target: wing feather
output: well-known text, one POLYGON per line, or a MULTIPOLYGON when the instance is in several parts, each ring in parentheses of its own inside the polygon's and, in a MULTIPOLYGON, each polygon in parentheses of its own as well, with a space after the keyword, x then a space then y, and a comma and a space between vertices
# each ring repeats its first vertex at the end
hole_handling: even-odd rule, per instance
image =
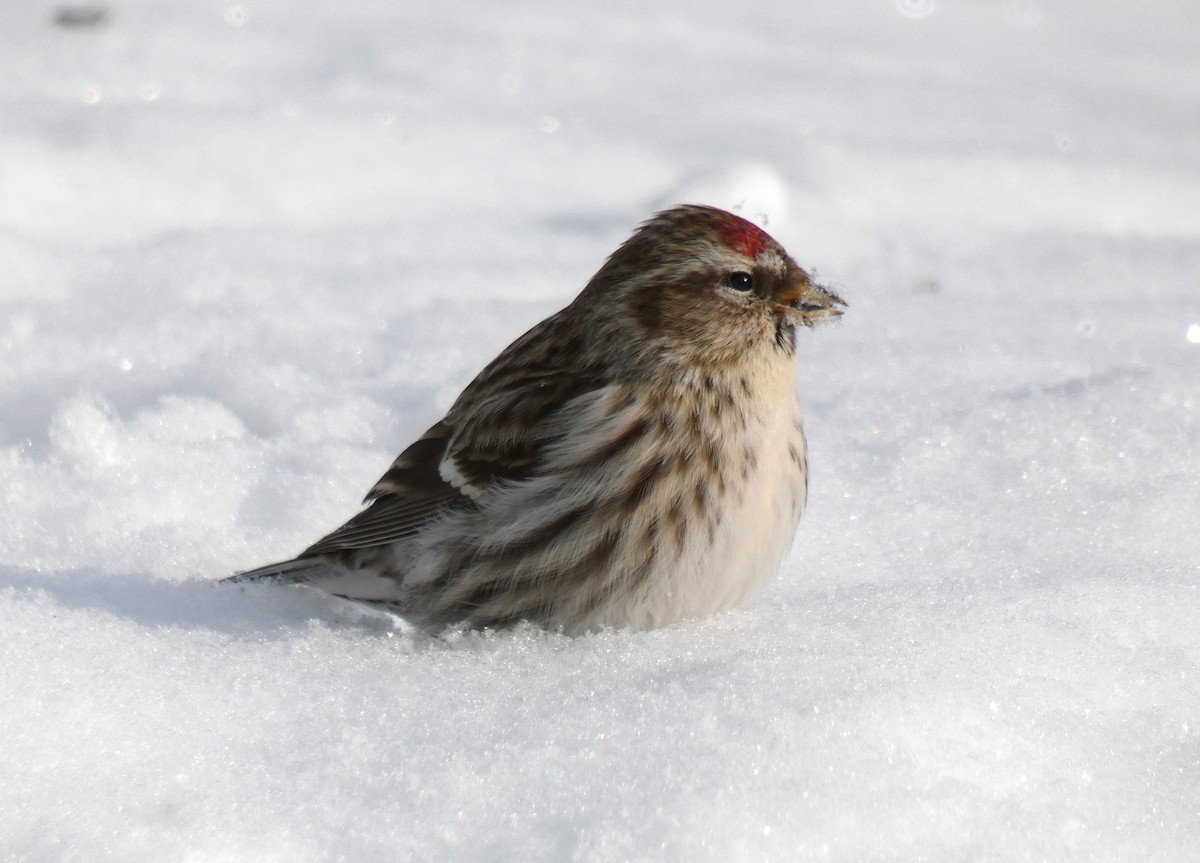
POLYGON ((401 454, 371 490, 365 500, 370 506, 303 552, 301 558, 384 545, 413 537, 446 507, 469 505, 471 500, 439 474, 438 466, 444 455, 452 430, 450 425, 443 421, 436 424, 401 454))
POLYGON ((469 385, 447 415, 402 453, 366 496, 369 507, 298 556, 302 558, 380 546, 412 538, 448 508, 479 507, 500 482, 518 482, 537 474, 545 461, 547 448, 560 438, 569 424, 556 419, 566 406, 607 384, 608 370, 599 364, 580 362, 583 351, 572 339, 561 313, 539 324, 511 345, 469 385))

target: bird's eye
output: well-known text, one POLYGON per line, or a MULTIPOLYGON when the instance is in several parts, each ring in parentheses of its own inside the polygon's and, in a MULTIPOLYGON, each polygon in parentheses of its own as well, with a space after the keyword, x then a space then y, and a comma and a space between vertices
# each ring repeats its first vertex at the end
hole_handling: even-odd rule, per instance
POLYGON ((738 271, 730 274, 726 277, 725 283, 727 287, 739 292, 748 292, 752 290, 753 286, 753 278, 749 273, 742 271, 738 271))

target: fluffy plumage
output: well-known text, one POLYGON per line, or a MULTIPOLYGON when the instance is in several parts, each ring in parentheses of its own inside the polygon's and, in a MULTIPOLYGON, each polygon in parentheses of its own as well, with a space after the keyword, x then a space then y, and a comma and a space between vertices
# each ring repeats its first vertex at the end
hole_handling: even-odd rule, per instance
POLYGON ((367 508, 292 560, 233 576, 234 581, 274 580, 312 585, 333 594, 386 607, 424 626, 496 626, 524 619, 572 633, 608 626, 647 629, 728 609, 755 591, 775 572, 791 541, 807 496, 806 446, 795 388, 795 328, 841 314, 843 300, 813 282, 774 240, 754 224, 715 208, 682 205, 649 219, 615 252, 572 303, 516 340, 473 380, 444 417, 399 456, 366 497, 367 508))

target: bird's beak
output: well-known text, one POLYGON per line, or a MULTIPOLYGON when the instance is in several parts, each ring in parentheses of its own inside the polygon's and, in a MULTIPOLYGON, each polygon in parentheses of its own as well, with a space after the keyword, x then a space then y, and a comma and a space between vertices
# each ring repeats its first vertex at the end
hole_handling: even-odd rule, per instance
POLYGON ((773 298, 778 312, 810 328, 817 323, 840 316, 847 305, 840 297, 828 289, 814 283, 802 270, 795 273, 789 282, 773 298))

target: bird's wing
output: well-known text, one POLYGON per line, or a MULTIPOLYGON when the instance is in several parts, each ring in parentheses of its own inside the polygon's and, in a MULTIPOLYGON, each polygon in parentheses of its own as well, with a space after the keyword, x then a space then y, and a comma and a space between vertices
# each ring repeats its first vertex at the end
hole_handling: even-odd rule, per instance
POLYGON ((583 347, 580 334, 563 311, 533 328, 509 347, 466 388, 446 417, 455 427, 441 466, 440 474, 473 499, 480 500, 497 484, 519 482, 539 473, 546 463, 547 450, 569 433, 572 409, 609 385, 612 371, 583 347))
POLYGON ((470 504, 470 500, 460 489, 443 479, 438 470, 453 429, 443 420, 431 427, 421 438, 405 449, 367 496, 369 507, 303 552, 301 558, 347 550, 384 545, 413 536, 445 507, 470 504))
POLYGON ((411 538, 446 508, 479 506, 499 483, 520 481, 537 473, 546 456, 546 448, 561 438, 569 424, 561 420, 565 409, 606 386, 608 374, 604 367, 583 362, 578 347, 565 342, 555 315, 521 337, 478 375, 447 414, 397 458, 365 498, 371 506, 300 554, 301 558, 345 550, 371 547, 411 538))

